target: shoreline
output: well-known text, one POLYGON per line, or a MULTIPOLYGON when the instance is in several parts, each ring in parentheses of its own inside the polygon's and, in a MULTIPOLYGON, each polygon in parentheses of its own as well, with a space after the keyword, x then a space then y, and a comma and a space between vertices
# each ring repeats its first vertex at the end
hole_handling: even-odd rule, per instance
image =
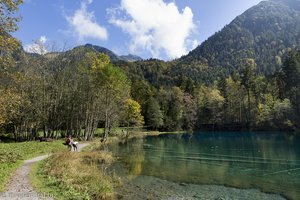
MULTIPOLYGON (((121 179, 124 184, 120 187, 116 187, 116 192, 118 197, 122 199, 139 199, 143 197, 148 197, 147 195, 151 194, 151 199, 210 199, 214 200, 219 199, 246 199, 251 200, 255 199, 276 200, 291 199, 283 194, 278 193, 266 192, 258 188, 243 188, 235 187, 228 185, 212 185, 202 184, 184 183, 180 183, 163 179, 158 177, 143 175, 130 175, 128 170, 123 162, 119 159, 115 162, 119 165, 117 170, 120 174, 116 173, 121 179), (155 189, 152 189, 153 185, 155 189), (215 194, 209 194, 213 192, 215 194), (189 193, 194 194, 190 195, 189 193)), ((141 134, 132 135, 127 139, 142 138, 149 136, 157 136, 167 134, 172 134, 167 132, 144 132, 141 134)), ((122 142, 122 139, 117 139, 112 142, 122 142)), ((181 134, 186 132, 174 132, 174 134, 181 134)))

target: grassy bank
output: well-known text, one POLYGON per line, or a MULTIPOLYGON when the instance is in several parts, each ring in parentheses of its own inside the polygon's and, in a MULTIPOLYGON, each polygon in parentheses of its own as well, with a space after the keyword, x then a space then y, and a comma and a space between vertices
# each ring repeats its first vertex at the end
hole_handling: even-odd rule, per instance
POLYGON ((113 189, 116 184, 119 184, 119 179, 115 177, 113 173, 107 170, 114 159, 111 153, 104 151, 92 151, 90 146, 87 151, 73 153, 75 152, 62 151, 53 155, 44 161, 36 164, 33 168, 31 175, 31 181, 34 188, 40 192, 52 194, 56 199, 66 200, 69 199, 114 199, 114 193, 113 189))
POLYGON ((62 146, 62 141, 54 141, 52 142, 33 142, 11 143, 0 143, 0 191, 4 191, 5 187, 5 184, 9 178, 17 168, 21 165, 24 160, 38 156, 43 155, 57 151, 66 148, 63 144, 62 146))

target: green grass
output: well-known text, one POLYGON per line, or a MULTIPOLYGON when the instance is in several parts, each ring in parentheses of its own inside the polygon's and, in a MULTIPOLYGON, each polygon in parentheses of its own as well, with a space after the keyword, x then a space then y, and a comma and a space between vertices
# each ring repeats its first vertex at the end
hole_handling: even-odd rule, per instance
POLYGON ((41 161, 36 163, 32 165, 32 169, 30 175, 30 181, 34 188, 38 190, 39 193, 42 193, 47 195, 48 196, 55 197, 60 196, 61 192, 62 193, 59 188, 56 185, 55 179, 51 178, 51 177, 46 175, 43 170, 43 166, 45 165, 46 161, 44 160, 41 161))
POLYGON ((89 151, 73 153, 72 152, 64 151, 65 152, 60 152, 53 155, 49 158, 34 165, 30 178, 33 186, 37 191, 48 194, 54 197, 54 199, 64 200, 89 199, 114 199, 114 195, 113 188, 114 184, 118 184, 118 179, 106 169, 114 161, 111 153, 100 151, 89 151))
POLYGON ((43 155, 64 149, 67 148, 61 143, 64 141, 55 141, 51 142, 33 142, 11 143, 0 143, 0 191, 4 191, 5 189, 5 185, 7 181, 9 178, 22 163, 24 160, 38 156, 43 155))

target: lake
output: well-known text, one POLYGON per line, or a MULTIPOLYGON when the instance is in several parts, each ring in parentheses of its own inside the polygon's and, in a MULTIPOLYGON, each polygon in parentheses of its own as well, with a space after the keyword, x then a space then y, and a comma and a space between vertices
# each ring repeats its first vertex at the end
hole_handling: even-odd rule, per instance
POLYGON ((257 189, 265 193, 271 193, 278 194, 290 199, 300 199, 300 137, 290 134, 265 132, 261 133, 243 132, 196 132, 192 134, 165 134, 157 136, 150 136, 143 138, 136 138, 110 147, 115 156, 119 157, 130 175, 153 177, 181 184, 182 185, 188 184, 225 186, 234 188, 257 189))

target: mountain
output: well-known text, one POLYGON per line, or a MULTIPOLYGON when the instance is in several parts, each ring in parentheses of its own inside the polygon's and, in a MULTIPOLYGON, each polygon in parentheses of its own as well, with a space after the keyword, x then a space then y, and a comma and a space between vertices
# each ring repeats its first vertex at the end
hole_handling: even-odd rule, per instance
POLYGON ((130 55, 124 55, 120 56, 116 54, 112 51, 108 49, 103 47, 90 44, 87 44, 83 47, 89 48, 96 51, 97 52, 103 53, 109 56, 112 62, 121 61, 133 62, 142 60, 142 58, 138 56, 129 54, 130 55))
POLYGON ((121 59, 121 60, 131 62, 140 61, 143 59, 140 57, 135 55, 129 54, 127 55, 123 55, 118 57, 121 59))
POLYGON ((252 58, 256 60, 258 72, 262 74, 269 75, 281 68, 283 60, 288 52, 292 49, 300 45, 300 0, 271 0, 264 1, 253 7, 234 19, 230 24, 226 26, 220 31, 216 33, 187 55, 179 59, 167 62, 155 59, 143 60, 139 57, 134 55, 120 56, 106 48, 89 44, 77 47, 67 52, 65 56, 70 60, 75 59, 79 59, 80 52, 83 53, 90 50, 104 53, 110 56, 112 62, 125 70, 128 76, 133 82, 137 82, 146 80, 149 84, 157 88, 162 86, 171 87, 175 85, 188 88, 201 83, 211 84, 221 76, 241 71, 245 58, 252 58))
POLYGON ((300 0, 271 0, 267 1, 263 1, 257 5, 249 9, 241 15, 235 18, 230 24, 226 26, 220 31, 216 33, 187 55, 179 59, 182 63, 202 62, 213 68, 220 68, 227 74, 233 71, 240 71, 243 66, 243 62, 245 58, 252 58, 256 60, 258 72, 268 75, 273 73, 281 67, 282 60, 288 51, 300 45, 300 0))

